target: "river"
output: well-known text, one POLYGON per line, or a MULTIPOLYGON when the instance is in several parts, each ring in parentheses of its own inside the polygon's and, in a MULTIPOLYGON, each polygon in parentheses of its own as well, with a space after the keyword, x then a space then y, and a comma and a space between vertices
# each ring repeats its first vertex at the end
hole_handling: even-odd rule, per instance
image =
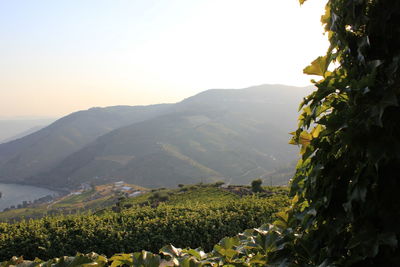
POLYGON ((0 200, 0 213, 4 209, 9 207, 12 205, 16 206, 24 201, 32 201, 48 195, 59 194, 55 191, 49 190, 49 189, 32 186, 27 185, 11 184, 6 184, 0 183, 0 191, 2 194, 0 200))

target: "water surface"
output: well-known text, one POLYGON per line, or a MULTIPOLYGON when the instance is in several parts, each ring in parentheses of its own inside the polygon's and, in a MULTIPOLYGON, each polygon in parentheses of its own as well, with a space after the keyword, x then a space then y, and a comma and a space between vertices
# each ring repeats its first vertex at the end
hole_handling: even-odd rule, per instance
POLYGON ((24 201, 33 201, 40 198, 48 195, 52 195, 57 194, 57 192, 44 188, 34 186, 14 184, 6 184, 0 183, 0 191, 2 195, 0 199, 0 213, 4 209, 9 207, 12 205, 16 206, 24 201))

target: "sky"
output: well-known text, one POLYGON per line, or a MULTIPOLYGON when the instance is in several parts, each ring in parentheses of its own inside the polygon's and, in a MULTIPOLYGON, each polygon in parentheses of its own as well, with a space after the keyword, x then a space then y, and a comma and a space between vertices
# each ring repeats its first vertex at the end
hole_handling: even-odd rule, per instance
POLYGON ((57 0, 0 0, 0 117, 33 116, 60 117, 75 111, 97 106, 128 105, 141 105, 177 102, 207 89, 220 88, 242 88, 262 84, 283 84, 301 86, 310 85, 310 77, 302 73, 303 68, 318 56, 323 55, 329 45, 320 21, 326 1, 308 0, 301 8, 297 0, 57 0))

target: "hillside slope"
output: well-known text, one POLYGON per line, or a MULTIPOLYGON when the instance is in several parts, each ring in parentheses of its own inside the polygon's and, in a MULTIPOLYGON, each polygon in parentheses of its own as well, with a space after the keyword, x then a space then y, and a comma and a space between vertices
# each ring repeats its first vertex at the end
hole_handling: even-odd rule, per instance
POLYGON ((36 175, 42 172, 47 171, 72 153, 77 151, 100 136, 117 128, 136 122, 141 121, 157 116, 166 110, 170 106, 166 105, 154 105, 152 106, 139 106, 135 107, 125 106, 119 106, 104 108, 94 108, 84 111, 76 112, 60 119, 48 126, 34 133, 19 139, 6 143, 0 145, 0 181, 11 182, 24 182, 29 181, 29 177, 36 175))
POLYGON ((117 129, 98 138, 90 144, 69 156, 50 171, 33 177, 30 181, 36 184, 51 184, 55 186, 73 188, 83 182, 93 182, 98 184, 121 180, 146 187, 174 186, 180 183, 210 182, 217 180, 238 183, 247 183, 256 177, 264 175, 295 160, 297 156, 296 147, 288 145, 289 133, 295 128, 298 104, 304 96, 310 92, 310 88, 304 88, 275 85, 265 85, 238 90, 209 90, 187 99, 171 107, 170 113, 117 129))

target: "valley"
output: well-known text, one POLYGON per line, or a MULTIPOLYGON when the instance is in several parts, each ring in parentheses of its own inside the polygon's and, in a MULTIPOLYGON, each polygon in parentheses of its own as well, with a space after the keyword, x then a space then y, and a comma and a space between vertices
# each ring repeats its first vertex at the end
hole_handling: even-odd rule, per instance
POLYGON ((119 106, 104 108, 94 108, 73 113, 36 132, 22 138, 0 145, 0 182, 10 182, 27 184, 59 190, 72 191, 84 183, 99 185, 122 180, 128 183, 148 188, 165 187, 173 187, 181 183, 215 182, 220 180, 237 184, 245 184, 259 176, 271 185, 285 185, 293 172, 289 171, 282 172, 288 165, 293 166, 297 159, 297 147, 288 144, 290 137, 289 133, 295 128, 298 102, 313 88, 278 85, 263 85, 241 89, 208 90, 174 104, 169 104, 146 106, 119 106))

